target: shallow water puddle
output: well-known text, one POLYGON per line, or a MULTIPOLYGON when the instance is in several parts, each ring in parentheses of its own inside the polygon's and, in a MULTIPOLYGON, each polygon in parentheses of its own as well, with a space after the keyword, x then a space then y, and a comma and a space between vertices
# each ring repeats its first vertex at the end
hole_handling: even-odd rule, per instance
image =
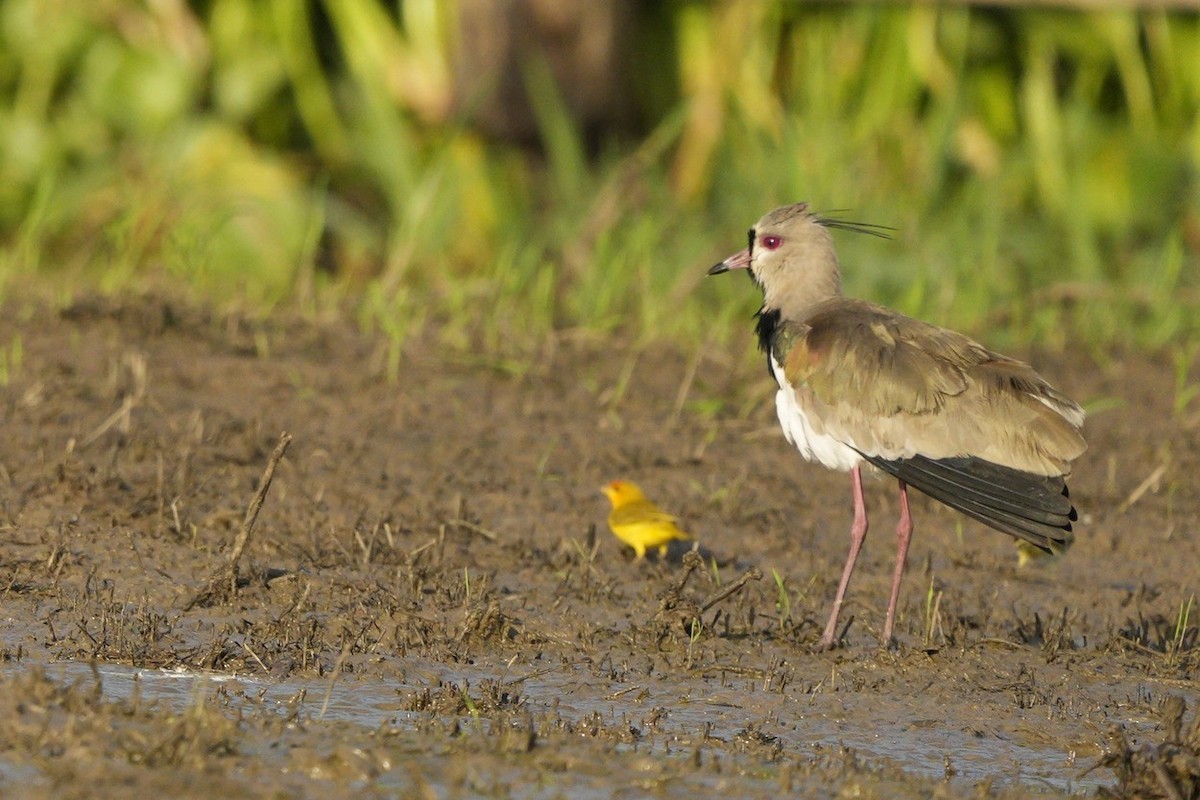
MULTIPOLYGON (((372 729, 385 725, 410 730, 428 713, 404 710, 412 693, 447 685, 471 692, 487 679, 519 692, 523 707, 536 717, 547 714, 577 722, 597 713, 605 724, 640 731, 635 743, 621 746, 645 754, 692 753, 705 731, 713 748, 738 740, 800 758, 836 754, 847 747, 866 763, 889 763, 915 775, 947 780, 961 788, 989 780, 993 785, 1068 792, 1086 792, 1114 781, 1110 771, 1099 769, 1083 774, 1098 756, 1091 730, 1080 736, 1083 752, 1073 757, 1071 741, 1048 741, 1038 718, 969 719, 963 708, 932 709, 919 698, 884 695, 784 695, 720 685, 714 678, 646 687, 597 681, 593 675, 568 665, 549 671, 530 671, 499 664, 449 668, 443 664, 409 661, 404 681, 395 684, 319 680, 268 680, 240 675, 131 668, 113 664, 57 663, 47 666, 47 677, 66 682, 100 680, 104 697, 127 700, 136 696, 177 711, 218 690, 232 711, 258 709, 283 714, 297 711, 309 721, 346 722, 372 729), (698 686, 712 688, 704 697, 696 694, 698 686), (864 717, 863 705, 870 705, 870 717, 864 717)), ((1154 682, 1142 679, 1110 681, 1103 691, 1110 697, 1141 697, 1154 682)), ((1127 730, 1150 731, 1152 721, 1125 719, 1127 730)), ((467 715, 459 720, 465 728, 478 723, 467 715)))

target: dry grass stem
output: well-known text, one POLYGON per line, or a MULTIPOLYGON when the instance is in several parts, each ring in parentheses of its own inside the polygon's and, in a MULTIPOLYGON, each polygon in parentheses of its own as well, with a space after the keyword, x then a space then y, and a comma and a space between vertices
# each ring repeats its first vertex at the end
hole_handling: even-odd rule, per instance
POLYGON ((1124 513, 1139 500, 1149 491, 1156 486, 1168 469, 1169 464, 1165 461, 1152 471, 1129 495, 1121 504, 1117 510, 1119 514, 1124 513))
POLYGON ((713 595, 700 606, 700 613, 706 612, 718 603, 726 599, 742 589, 750 580, 758 581, 762 579, 764 573, 757 567, 751 567, 734 581, 713 595))
POLYGON ((273 479, 275 471, 293 438, 290 434, 283 432, 266 465, 257 490, 248 507, 228 559, 210 578, 206 585, 185 604, 185 611, 197 606, 206 606, 226 601, 237 594, 238 564, 248 544, 273 479))

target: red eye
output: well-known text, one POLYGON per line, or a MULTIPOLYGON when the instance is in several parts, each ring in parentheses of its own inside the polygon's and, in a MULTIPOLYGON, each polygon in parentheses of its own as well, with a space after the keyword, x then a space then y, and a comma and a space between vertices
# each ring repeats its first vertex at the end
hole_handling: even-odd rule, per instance
POLYGON ((768 235, 761 238, 761 243, 767 250, 776 250, 781 245, 782 239, 778 236, 768 235))

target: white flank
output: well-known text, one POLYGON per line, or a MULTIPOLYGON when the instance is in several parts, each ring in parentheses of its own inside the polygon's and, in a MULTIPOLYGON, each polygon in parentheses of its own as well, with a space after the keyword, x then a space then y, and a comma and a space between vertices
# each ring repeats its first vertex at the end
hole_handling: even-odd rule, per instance
POLYGON ((818 463, 830 469, 848 471, 863 461, 861 455, 849 445, 826 434, 815 432, 805 412, 796 401, 795 389, 788 384, 782 366, 772 357, 773 372, 780 386, 776 396, 777 415, 787 440, 797 448, 805 459, 818 463))

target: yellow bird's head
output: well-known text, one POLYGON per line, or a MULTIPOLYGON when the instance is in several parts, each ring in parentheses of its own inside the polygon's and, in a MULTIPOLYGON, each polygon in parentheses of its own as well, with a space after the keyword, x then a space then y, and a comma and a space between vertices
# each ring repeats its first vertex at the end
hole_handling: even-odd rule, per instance
POLYGON ((622 480, 615 480, 600 489, 608 497, 614 508, 616 508, 631 502, 645 499, 645 495, 637 485, 631 482, 622 480))

